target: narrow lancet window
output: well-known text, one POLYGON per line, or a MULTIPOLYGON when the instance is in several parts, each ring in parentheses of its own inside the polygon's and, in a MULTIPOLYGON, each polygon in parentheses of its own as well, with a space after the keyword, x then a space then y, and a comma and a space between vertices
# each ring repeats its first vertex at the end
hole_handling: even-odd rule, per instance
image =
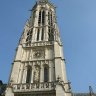
POLYGON ((46 24, 45 23, 45 11, 43 11, 42 14, 42 25, 46 24))
POLYGON ((48 11, 48 23, 50 26, 50 13, 48 11))
POLYGON ((48 40, 50 41, 54 41, 54 32, 53 28, 50 28, 49 26, 48 31, 48 36, 49 36, 48 40))
POLYGON ((31 78, 32 80, 31 76, 32 78, 31 74, 32 76, 32 70, 31 66, 28 66, 27 68, 27 72, 26 83, 31 83, 31 78))
POLYGON ((41 40, 45 39, 44 38, 44 28, 42 28, 42 31, 41 40))
POLYGON ((49 78, 49 68, 45 66, 44 69, 44 82, 48 82, 49 78))
POLYGON ((38 24, 39 26, 41 23, 41 10, 39 13, 38 24))
POLYGON ((53 21, 52 12, 51 15, 51 27, 53 25, 53 21))
POLYGON ((39 39, 40 29, 38 29, 37 34, 37 41, 39 41, 39 39))

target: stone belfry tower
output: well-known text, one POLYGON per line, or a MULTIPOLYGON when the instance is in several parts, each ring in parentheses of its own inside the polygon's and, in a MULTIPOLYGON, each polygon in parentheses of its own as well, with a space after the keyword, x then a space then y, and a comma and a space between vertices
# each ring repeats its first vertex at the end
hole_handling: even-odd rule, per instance
POLYGON ((32 14, 29 19, 26 23, 22 36, 21 36, 19 44, 16 51, 16 55, 13 63, 8 86, 5 93, 5 96, 71 96, 71 93, 69 84, 67 80, 66 74, 66 70, 65 65, 63 53, 62 48, 63 50, 62 44, 60 40, 60 37, 56 19, 56 10, 54 6, 47 0, 38 0, 32 9, 32 14))

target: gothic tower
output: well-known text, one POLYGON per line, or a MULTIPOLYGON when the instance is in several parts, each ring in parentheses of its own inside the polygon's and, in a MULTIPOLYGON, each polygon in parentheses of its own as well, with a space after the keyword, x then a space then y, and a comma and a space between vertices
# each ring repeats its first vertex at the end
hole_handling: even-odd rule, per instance
POLYGON ((63 53, 63 47, 60 39, 60 35, 59 30, 57 25, 56 16, 56 9, 53 4, 52 4, 47 0, 38 0, 32 9, 32 13, 29 19, 26 23, 25 27, 16 51, 16 55, 13 63, 8 86, 5 94, 7 96, 71 96, 71 93, 69 84, 67 80, 66 73, 65 63, 63 53))

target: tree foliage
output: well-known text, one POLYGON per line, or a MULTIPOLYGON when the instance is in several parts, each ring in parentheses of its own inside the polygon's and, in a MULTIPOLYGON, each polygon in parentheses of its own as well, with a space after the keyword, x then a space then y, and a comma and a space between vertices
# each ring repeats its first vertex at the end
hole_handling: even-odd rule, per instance
POLYGON ((5 92, 6 86, 6 84, 3 84, 2 80, 0 80, 0 96, 3 96, 1 95, 5 92))

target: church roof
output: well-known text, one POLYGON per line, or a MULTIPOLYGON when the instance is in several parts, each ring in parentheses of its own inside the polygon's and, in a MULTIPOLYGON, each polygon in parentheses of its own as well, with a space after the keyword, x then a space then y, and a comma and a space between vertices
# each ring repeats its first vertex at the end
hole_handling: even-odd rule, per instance
MULTIPOLYGON (((73 96, 90 96, 90 94, 88 93, 73 93, 73 96)), ((96 93, 92 95, 92 96, 96 96, 96 93)))

